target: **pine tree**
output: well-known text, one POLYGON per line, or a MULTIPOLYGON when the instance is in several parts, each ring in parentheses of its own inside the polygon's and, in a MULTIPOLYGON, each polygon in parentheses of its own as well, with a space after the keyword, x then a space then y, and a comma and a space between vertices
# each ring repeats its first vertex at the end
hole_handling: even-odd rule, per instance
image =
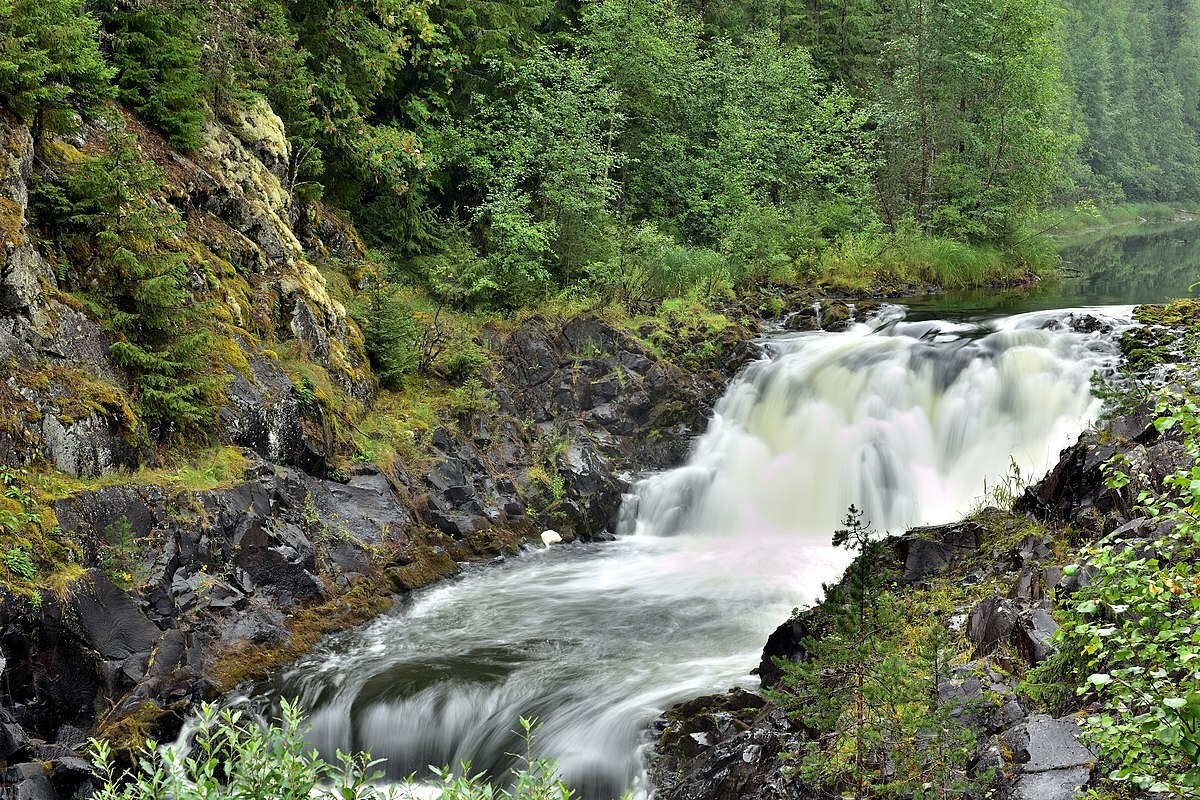
POLYGON ((843 522, 844 528, 834 533, 833 544, 853 550, 858 555, 841 583, 827 587, 822 606, 821 632, 801 641, 806 656, 801 662, 782 662, 784 692, 773 692, 772 699, 782 704, 813 736, 801 758, 799 775, 811 785, 847 789, 857 800, 871 795, 874 783, 886 782, 882 768, 900 737, 900 709, 910 702, 914 693, 909 670, 899 657, 892 633, 900 621, 887 588, 894 578, 885 567, 884 545, 872 536, 871 527, 862 520, 863 512, 851 505, 843 522))

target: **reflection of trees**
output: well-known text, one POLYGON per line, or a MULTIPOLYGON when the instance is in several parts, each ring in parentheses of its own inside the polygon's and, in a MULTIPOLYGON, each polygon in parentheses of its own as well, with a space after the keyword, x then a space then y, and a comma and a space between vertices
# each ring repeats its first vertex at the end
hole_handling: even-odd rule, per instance
POLYGON ((1091 243, 1064 248, 1061 253, 1064 263, 1082 272, 1080 288, 1083 294, 1101 293, 1106 294, 1118 293, 1127 298, 1127 302, 1159 300, 1188 294, 1188 287, 1200 279, 1200 226, 1170 226, 1151 232, 1104 238, 1091 243))

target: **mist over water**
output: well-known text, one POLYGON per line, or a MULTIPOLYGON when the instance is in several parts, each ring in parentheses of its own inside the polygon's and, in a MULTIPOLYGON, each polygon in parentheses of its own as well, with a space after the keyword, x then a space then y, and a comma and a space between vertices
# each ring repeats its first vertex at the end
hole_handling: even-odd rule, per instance
POLYGON ((639 482, 623 507, 618 541, 535 550, 501 565, 470 568, 460 580, 418 593, 388 616, 335 638, 265 687, 270 696, 298 696, 310 714, 313 742, 322 752, 360 748, 386 759, 393 778, 471 758, 475 768, 503 773, 522 744, 511 732, 520 716, 537 716, 543 723, 539 752, 558 761, 564 777, 589 799, 617 797, 627 789, 648 793, 640 757, 646 724, 674 702, 739 684, 750 685, 765 637, 796 607, 812 602, 849 560, 828 543, 850 503, 858 505, 877 530, 900 531, 912 525, 951 521, 978 504, 986 483, 994 487, 1017 464, 1023 476, 1040 474, 1100 410, 1088 389, 1091 374, 1111 368, 1118 353, 1111 330, 1129 324, 1130 306, 1088 310, 1108 332, 1077 333, 1071 326, 1084 311, 1036 312, 985 322, 908 321, 899 307, 847 332, 781 335, 767 341, 772 356, 749 366, 721 400, 707 432, 696 441, 687 464, 639 482))

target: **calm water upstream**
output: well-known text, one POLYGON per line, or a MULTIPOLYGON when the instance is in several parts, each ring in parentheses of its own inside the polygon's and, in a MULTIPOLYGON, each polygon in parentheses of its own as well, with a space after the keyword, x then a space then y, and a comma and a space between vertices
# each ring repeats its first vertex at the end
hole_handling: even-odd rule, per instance
POLYGON ((520 744, 511 732, 521 714, 542 720, 541 753, 559 761, 564 777, 590 799, 648 793, 641 762, 646 724, 672 703, 739 683, 749 685, 766 636, 796 607, 813 601, 849 560, 828 543, 848 504, 857 503, 880 531, 952 520, 976 504, 985 486, 1007 475, 1012 457, 1025 475, 1041 472, 1100 410, 1088 391, 1090 375, 1111 368, 1117 353, 1111 333, 1074 331, 1071 322, 1087 312, 1116 330, 1128 323, 1132 304, 1179 294, 1200 274, 1200 230, 1191 227, 1066 253, 1067 260, 1093 277, 998 300, 975 296, 891 309, 879 319, 846 332, 780 335, 767 340, 772 357, 752 364, 730 386, 685 466, 642 480, 625 504, 617 542, 536 550, 501 565, 470 568, 461 579, 416 594, 389 615, 333 639, 262 688, 263 697, 298 696, 312 717, 312 741, 320 750, 363 749, 386 759, 393 777, 470 758, 476 767, 502 773, 520 744))

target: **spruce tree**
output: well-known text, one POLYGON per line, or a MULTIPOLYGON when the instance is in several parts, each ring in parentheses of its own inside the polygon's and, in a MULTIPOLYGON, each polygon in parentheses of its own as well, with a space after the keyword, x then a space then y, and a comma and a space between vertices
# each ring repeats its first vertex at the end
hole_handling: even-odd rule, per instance
POLYGON ((0 0, 0 101, 17 116, 32 123, 35 139, 40 140, 43 130, 65 128, 69 117, 55 112, 77 110, 85 114, 95 109, 112 96, 112 68, 107 65, 99 48, 99 24, 91 15, 81 12, 78 0, 0 0))
POLYGON ((203 77, 201 70, 197 19, 189 13, 152 7, 146 9, 111 11, 104 17, 112 37, 112 61, 118 68, 119 98, 137 110, 142 117, 158 127, 176 149, 188 152, 200 147, 204 112, 202 101, 203 77))
POLYGON ((161 172, 137 151, 134 137, 117 131, 109 136, 103 154, 81 162, 64 176, 60 196, 66 199, 68 233, 64 238, 73 267, 63 274, 69 284, 84 290, 117 340, 110 346, 114 360, 131 371, 134 381, 134 395, 142 416, 183 429, 201 429, 212 420, 224 379, 215 375, 211 357, 212 334, 198 322, 202 306, 189 288, 189 273, 185 255, 174 248, 183 226, 179 214, 153 197, 162 180, 161 172))

